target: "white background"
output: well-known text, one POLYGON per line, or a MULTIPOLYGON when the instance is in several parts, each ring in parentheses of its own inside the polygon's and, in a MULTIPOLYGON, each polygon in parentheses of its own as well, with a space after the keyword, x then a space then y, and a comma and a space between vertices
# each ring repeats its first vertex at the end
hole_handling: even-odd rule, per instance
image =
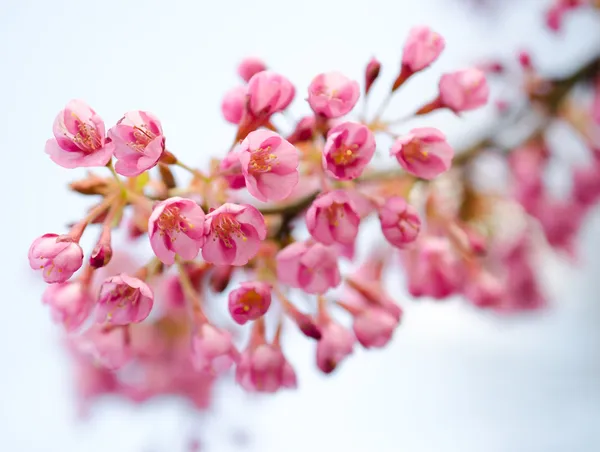
MULTIPOLYGON (((84 98, 111 126, 126 110, 141 109, 155 112, 163 122, 171 150, 189 162, 200 163, 229 145, 233 131, 220 117, 219 106, 223 92, 238 82, 234 68, 243 55, 257 55, 298 84, 295 111, 308 111, 303 101, 305 86, 316 73, 336 69, 361 79, 363 66, 372 54, 382 60, 388 82, 398 67, 403 41, 411 25, 428 24, 446 36, 447 49, 437 66, 411 85, 390 107, 399 116, 433 94, 440 71, 465 66, 488 54, 508 56, 522 46, 530 47, 543 69, 563 71, 598 47, 600 22, 581 16, 570 19, 563 39, 541 32, 543 0, 507 2, 492 20, 476 15, 454 0, 388 1, 222 1, 134 1, 2 0, 0 7, 0 137, 1 239, 0 410, 0 451, 12 452, 180 451, 191 436, 200 436, 212 451, 234 450, 239 429, 248 432, 250 449, 263 452, 320 450, 440 452, 591 452, 600 450, 600 318, 598 270, 600 266, 599 219, 597 213, 583 232, 579 269, 550 259, 544 269, 552 295, 553 307, 545 314, 511 320, 488 317, 459 303, 406 305, 407 315, 392 345, 382 351, 358 352, 332 376, 325 378, 315 371, 312 344, 289 337, 287 350, 298 370, 301 389, 269 398, 247 396, 231 384, 219 388, 213 413, 197 417, 176 401, 158 402, 142 408, 110 401, 98 406, 88 423, 76 422, 69 364, 58 345, 58 332, 39 300, 44 286, 29 272, 26 254, 32 239, 45 232, 61 232, 67 222, 76 219, 88 201, 67 192, 65 186, 76 173, 55 166, 42 151, 55 115, 70 98, 84 98)), ((462 122, 442 114, 432 119, 458 143, 466 132, 473 136, 487 116, 469 115, 462 122)))

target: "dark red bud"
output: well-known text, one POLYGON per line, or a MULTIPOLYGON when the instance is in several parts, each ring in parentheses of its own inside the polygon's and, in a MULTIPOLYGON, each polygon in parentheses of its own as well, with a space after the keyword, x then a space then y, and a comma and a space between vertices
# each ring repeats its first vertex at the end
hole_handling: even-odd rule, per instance
POLYGON ((221 266, 215 266, 212 271, 209 280, 209 284, 211 288, 214 292, 221 293, 226 289, 229 284, 234 268, 233 266, 225 265, 221 266))
POLYGON ((112 249, 110 244, 106 244, 98 243, 93 250, 89 259, 89 263, 92 268, 100 268, 106 266, 110 261, 112 257, 112 249))
POLYGON ((365 72, 365 94, 368 94, 372 85, 378 77, 380 73, 381 67, 381 63, 377 59, 373 57, 369 62, 366 67, 365 72))
POLYGON ((320 329, 316 324, 313 318, 305 314, 299 313, 295 319, 298 326, 302 333, 306 336, 312 338, 316 340, 320 340, 322 336, 320 329))
POLYGON ((311 140, 315 131, 316 122, 314 116, 307 116, 298 121, 295 129, 292 134, 288 136, 287 141, 293 144, 300 142, 307 141, 311 140))

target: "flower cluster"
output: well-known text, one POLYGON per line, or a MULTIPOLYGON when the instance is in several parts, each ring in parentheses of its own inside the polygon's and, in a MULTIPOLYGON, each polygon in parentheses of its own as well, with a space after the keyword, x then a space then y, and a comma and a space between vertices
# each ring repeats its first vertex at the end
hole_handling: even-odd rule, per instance
MULTIPOLYGON (((93 173, 71 184, 72 191, 101 198, 66 234, 44 234, 33 242, 29 251, 30 266, 49 284, 42 298, 55 320, 63 325, 80 373, 84 398, 116 392, 137 402, 165 393, 187 396, 198 408, 207 405, 213 380, 233 368, 237 383, 247 390, 270 393, 297 385, 296 373, 281 344, 284 327, 292 325, 315 343, 315 363, 322 372, 331 374, 357 347, 380 348, 389 343, 402 320, 404 310, 386 289, 385 276, 396 264, 403 267, 411 297, 441 300, 460 294, 477 308, 512 312, 541 307, 546 301, 535 270, 536 244, 540 228, 551 246, 573 252, 573 240, 585 214, 600 197, 600 78, 596 84, 594 105, 576 105, 568 95, 574 86, 585 81, 581 71, 566 79, 551 80, 537 73, 527 55, 521 55, 526 106, 542 120, 525 141, 506 149, 493 134, 470 148, 456 153, 442 131, 431 127, 404 125, 437 111, 460 115, 486 105, 490 92, 486 76, 503 72, 500 63, 472 67, 441 75, 436 92, 407 118, 383 119, 390 100, 409 80, 431 66, 445 49, 444 38, 424 25, 411 29, 391 87, 375 114, 365 115, 367 102, 383 68, 375 57, 367 63, 362 84, 338 71, 319 74, 302 90, 258 59, 245 59, 237 69, 243 83, 223 95, 222 116, 237 128, 230 149, 205 171, 186 165, 170 150, 160 119, 148 111, 127 111, 108 132, 101 117, 82 100, 72 100, 58 115, 45 151, 55 163, 66 168, 105 167, 113 174, 106 178, 93 173), (543 172, 552 156, 544 137, 546 128, 556 118, 570 121, 594 151, 589 165, 574 169, 572 194, 565 200, 553 199, 545 188, 543 172), (502 157, 511 173, 513 193, 500 197, 472 178, 479 157, 489 152, 502 157), (144 266, 122 265, 123 250, 113 250, 112 232, 124 228, 129 241, 147 240, 154 255, 144 266), (307 113, 289 131, 275 125, 297 95, 306 99, 307 113), (357 243, 362 231, 374 232, 366 222, 375 219, 384 249, 371 242, 366 258, 357 259, 357 243), (102 225, 99 240, 87 257, 78 243, 90 224, 102 225), (192 181, 186 186, 177 183, 173 169, 189 171, 192 181), (215 313, 216 305, 228 306, 230 325, 215 313), (359 262, 353 271, 342 273, 340 261, 359 262), (237 332, 248 328, 249 340, 242 342, 237 332), (363 114, 354 114, 362 97, 363 114), (302 294, 306 303, 295 302, 302 294)), ((585 80, 599 73, 597 60, 585 72, 585 80)), ((510 116, 510 104, 501 113, 510 116)))

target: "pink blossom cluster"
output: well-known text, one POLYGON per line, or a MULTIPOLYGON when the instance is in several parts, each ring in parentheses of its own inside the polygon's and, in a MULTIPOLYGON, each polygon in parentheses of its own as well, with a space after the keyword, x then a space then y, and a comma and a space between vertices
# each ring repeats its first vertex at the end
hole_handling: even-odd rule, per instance
MULTIPOLYGON (((433 65, 445 48, 445 39, 426 25, 410 29, 392 85, 374 115, 357 112, 360 100, 365 108, 382 72, 382 64, 373 57, 366 66, 362 83, 338 71, 318 74, 302 89, 255 57, 243 60, 238 68, 241 83, 223 95, 221 115, 237 129, 229 151, 203 171, 187 165, 168 149, 167 132, 155 114, 138 110, 126 112, 108 131, 102 118, 82 100, 71 100, 55 119, 52 138, 45 145, 50 159, 64 168, 105 167, 113 174, 106 178, 93 173, 71 184, 72 191, 101 198, 66 234, 45 233, 34 241, 29 251, 30 268, 39 271, 48 285, 42 298, 54 320, 63 326, 80 375, 80 388, 85 400, 112 392, 138 402, 157 395, 177 394, 206 407, 214 380, 233 369, 237 383, 248 391, 271 393, 297 386, 296 372, 283 347, 283 334, 291 324, 315 343, 315 363, 323 373, 332 373, 359 345, 365 349, 386 347, 401 323, 403 310, 387 288, 386 277, 404 273, 408 293, 415 298, 442 300, 460 294, 477 308, 514 312, 541 307, 546 301, 536 273, 536 220, 551 247, 571 250, 585 212, 600 199, 600 149, 591 128, 599 129, 600 85, 596 85, 587 138, 594 149, 590 164, 574 170, 572 195, 566 200, 555 200, 546 191, 542 172, 551 156, 540 132, 506 152, 489 139, 471 149, 456 153, 443 132, 430 126, 406 127, 405 122, 436 112, 459 115, 484 106, 490 94, 486 72, 501 72, 475 66, 442 75, 435 90, 409 118, 383 119, 389 100, 412 78, 433 65), (490 149, 504 156, 512 173, 514 192, 497 201, 498 197, 470 181, 474 160, 490 149), (118 252, 127 254, 129 242, 147 240, 153 256, 145 265, 120 268, 118 252), (519 204, 526 226, 505 231, 497 229, 498 207, 519 204), (306 99, 307 114, 296 120, 290 130, 276 126, 279 115, 291 118, 290 105, 296 97, 306 99), (98 242, 88 254, 80 246, 81 237, 92 223, 101 226, 98 242), (113 230, 126 230, 126 249, 113 249, 113 230), (357 259, 359 235, 372 238, 366 258, 357 259), (192 180, 187 186, 178 184, 173 169, 189 171, 192 180), (341 272, 341 261, 359 264, 350 272, 341 272), (219 318, 216 307, 227 306, 228 318, 219 318), (377 234, 366 222, 374 217, 377 234), (245 342, 238 333, 247 330, 250 335, 245 342)), ((529 103, 548 104, 559 83, 535 74, 536 86, 546 86, 545 96, 528 84, 529 103)))

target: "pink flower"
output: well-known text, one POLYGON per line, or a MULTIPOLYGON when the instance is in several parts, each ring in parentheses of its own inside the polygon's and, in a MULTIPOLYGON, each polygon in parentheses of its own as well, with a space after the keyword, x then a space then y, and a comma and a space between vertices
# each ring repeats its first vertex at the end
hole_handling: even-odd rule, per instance
POLYGON ((368 307, 355 316, 353 325, 353 329, 357 339, 362 346, 366 348, 380 348, 386 345, 391 339, 395 330, 399 324, 399 320, 391 314, 381 308, 375 307, 368 307))
POLYGON ((208 323, 202 323, 198 328, 192 339, 192 361, 196 370, 219 374, 229 370, 234 363, 238 361, 239 357, 239 353, 235 347, 232 340, 232 336, 230 332, 213 326, 208 323))
POLYGON ((132 111, 127 113, 109 131, 109 135, 115 144, 115 156, 118 160, 115 165, 116 172, 127 177, 134 177, 155 166, 165 151, 165 139, 160 121, 151 113, 143 111, 132 111))
POLYGON ((381 64, 374 56, 366 66, 365 71, 365 94, 368 94, 372 85, 378 77, 380 73, 381 68, 381 64))
POLYGON ((306 293, 322 294, 331 288, 340 285, 341 279, 337 262, 337 257, 334 251, 319 243, 297 242, 286 247, 277 254, 277 276, 281 282, 290 286, 303 289, 306 293))
POLYGON ((600 200, 600 164, 596 163, 588 166, 584 166, 573 169, 573 179, 572 196, 575 201, 585 206, 590 206, 596 203, 600 200))
POLYGON ((329 131, 326 143, 323 150, 323 166, 334 178, 342 180, 350 180, 359 177, 370 161, 375 151, 376 146, 375 139, 371 131, 365 125, 354 122, 345 122, 336 126, 329 131))
POLYGON ((247 105, 250 113, 255 117, 268 117, 273 114, 285 110, 292 101, 295 95, 295 89, 291 82, 282 75, 269 71, 263 71, 256 74, 249 80, 247 93, 248 99, 247 105))
POLYGON ((322 372, 328 374, 334 371, 340 362, 352 353, 355 340, 355 338, 351 331, 334 321, 328 320, 320 328, 321 334, 321 338, 317 343, 317 348, 316 357, 317 365, 322 372))
POLYGON ((437 299, 443 299, 453 294, 460 289, 462 282, 462 270, 459 259, 454 253, 450 243, 447 239, 440 237, 428 237, 417 243, 418 247, 413 251, 409 251, 408 258, 405 262, 406 274, 408 281, 408 289, 410 294, 415 297, 428 296, 437 299))
POLYGON ((534 213, 540 224, 547 240, 550 245, 557 249, 561 249, 572 255, 575 253, 575 241, 582 224, 586 211, 585 206, 569 201, 545 199, 538 206, 537 210, 534 213))
POLYGON ((296 376, 294 370, 285 358, 279 346, 266 344, 263 343, 255 347, 250 346, 242 353, 240 361, 236 369, 236 380, 245 390, 268 393, 273 393, 282 388, 295 388, 297 384, 296 376))
POLYGON ((83 252, 79 244, 71 241, 58 241, 59 236, 56 234, 44 234, 33 242, 29 250, 28 255, 30 266, 33 270, 42 270, 43 279, 48 283, 61 283, 67 281, 81 266, 83 262, 83 252))
POLYGON ((74 345, 78 352, 91 357, 95 362, 103 367, 113 370, 119 369, 128 362, 131 357, 131 351, 129 345, 129 336, 127 328, 118 326, 94 325, 80 336, 76 338, 74 345))
POLYGON ((391 148, 390 155, 395 156, 401 166, 408 172, 423 179, 430 180, 447 171, 451 166, 452 160, 454 156, 454 151, 447 142, 444 134, 438 130, 433 128, 417 128, 410 131, 410 133, 397 139, 391 148))
POLYGON ((232 124, 239 124, 242 118, 246 102, 246 96, 247 88, 244 86, 238 86, 229 90, 225 95, 221 104, 221 110, 225 119, 232 124))
POLYGON ((513 187, 515 197, 523 206, 528 212, 534 212, 542 200, 544 192, 543 174, 548 158, 548 151, 544 145, 537 144, 518 147, 511 152, 508 159, 509 166, 514 180, 513 187))
POLYGON ((419 233, 421 225, 421 221, 415 208, 409 204, 401 197, 391 197, 386 199, 385 203, 379 210, 379 217, 383 234, 387 241, 398 248, 402 248, 406 245, 415 241, 419 233))
POLYGON ((306 214, 306 225, 311 235, 318 241, 326 245, 330 245, 335 243, 344 244, 352 244, 358 234, 360 219, 353 202, 349 195, 343 190, 337 190, 320 195, 315 199, 306 214))
POLYGON ((237 71, 240 76, 244 81, 248 82, 254 75, 267 69, 266 64, 261 60, 257 58, 253 57, 247 57, 241 61, 238 67, 237 71))
POLYGON ((57 116, 53 125, 53 133, 56 138, 46 141, 45 151, 55 163, 63 167, 68 168, 105 166, 110 160, 114 151, 114 145, 105 136, 105 124, 95 111, 84 102, 80 100, 71 100, 64 109, 57 116))
POLYGON ((233 290, 229 294, 229 311, 234 321, 241 325, 245 324, 248 320, 256 320, 265 314, 268 310, 271 304, 271 286, 263 282, 243 282, 238 289, 233 290))
POLYGON ((264 218, 256 208, 250 205, 238 205, 230 203, 226 203, 206 215, 205 231, 207 239, 202 251, 202 255, 205 261, 217 265, 233 265, 240 266, 245 265, 255 256, 259 249, 260 242, 266 238, 267 230, 264 218))
POLYGON ((339 72, 330 72, 317 75, 311 82, 308 89, 308 102, 313 111, 319 115, 329 118, 337 118, 345 115, 351 111, 358 101, 360 94, 360 88, 358 82, 349 79, 339 72))
POLYGON ((464 294, 466 298, 476 306, 481 308, 496 307, 500 306, 506 296, 506 288, 503 282, 494 275, 485 270, 481 270, 476 274, 474 278, 470 278, 465 284, 464 294))
POLYGON ((443 75, 440 80, 439 85, 440 100, 442 105, 452 110, 456 113, 476 109, 483 106, 487 103, 489 95, 489 89, 484 72, 476 68, 472 68, 443 75))
POLYGON ((62 283, 49 285, 44 292, 42 298, 42 302, 50 307, 52 317, 55 323, 62 323, 67 332, 71 332, 77 330, 89 316, 94 305, 93 300, 88 290, 79 282, 66 282, 62 283))
POLYGON ((220 161, 220 173, 226 181, 231 189, 240 189, 245 187, 246 185, 239 158, 239 153, 235 152, 230 152, 220 161))
POLYGON ((184 260, 194 260, 205 241, 204 228, 205 215, 201 207, 192 200, 178 197, 174 197, 158 203, 154 208, 148 222, 148 232, 151 246, 155 254, 163 263, 170 265, 174 263, 176 254, 184 260))
POLYGON ((443 37, 426 26, 416 26, 410 30, 409 35, 405 44, 402 59, 402 65, 407 67, 413 73, 424 69, 432 64, 439 56, 445 47, 445 41, 443 37))
POLYGON ((261 201, 278 201, 287 198, 298 183, 299 175, 298 171, 299 157, 297 149, 290 143, 274 132, 267 130, 262 129, 250 132, 240 145, 238 154, 247 189, 254 197, 261 201))
POLYGON ((96 321, 100 323, 104 322, 116 325, 126 325, 130 323, 137 323, 143 321, 149 314, 152 308, 154 296, 150 287, 140 279, 121 273, 120 275, 107 278, 100 287, 96 317, 96 321))

